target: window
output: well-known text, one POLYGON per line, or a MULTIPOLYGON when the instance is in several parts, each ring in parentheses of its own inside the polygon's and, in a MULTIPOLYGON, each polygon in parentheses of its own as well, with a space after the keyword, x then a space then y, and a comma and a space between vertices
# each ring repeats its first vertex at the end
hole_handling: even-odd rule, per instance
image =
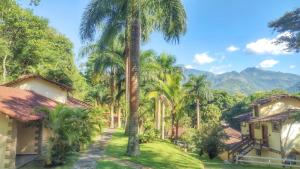
POLYGON ((242 127, 246 127, 247 122, 246 124, 246 122, 242 122, 241 125, 242 127))
POLYGON ((257 156, 261 156, 261 150, 257 149, 256 150, 256 154, 257 156))
POLYGON ((273 122, 272 125, 272 131, 275 132, 280 132, 280 123, 278 122, 273 122))
POLYGON ((256 105, 254 107, 254 113, 255 117, 258 117, 259 115, 259 107, 260 106, 256 105))

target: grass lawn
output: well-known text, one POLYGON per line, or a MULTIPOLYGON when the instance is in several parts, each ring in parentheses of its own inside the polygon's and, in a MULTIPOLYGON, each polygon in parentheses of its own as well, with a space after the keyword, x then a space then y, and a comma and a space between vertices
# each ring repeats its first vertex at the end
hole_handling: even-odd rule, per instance
POLYGON ((101 161, 97 163, 97 169, 130 169, 132 168, 122 166, 115 163, 111 161, 105 160, 101 160, 101 161))
POLYGON ((124 159, 153 168, 162 169, 195 169, 204 168, 202 162, 198 159, 180 150, 175 146, 171 144, 162 142, 157 142, 145 144, 141 144, 141 155, 138 157, 129 157, 125 156, 124 152, 126 151, 127 139, 126 135, 125 137, 122 130, 117 130, 113 135, 112 139, 109 143, 106 149, 106 154, 114 157, 124 159))
POLYGON ((150 167, 156 169, 198 169, 202 168, 209 169, 242 169, 240 168, 247 169, 276 169, 274 168, 257 166, 245 165, 225 164, 220 160, 209 160, 203 157, 198 159, 198 156, 194 154, 189 154, 182 151, 175 146, 169 143, 161 142, 157 142, 145 144, 141 144, 141 155, 138 157, 129 157, 125 156, 124 152, 126 151, 127 139, 126 135, 125 137, 122 130, 117 130, 113 135, 112 139, 108 145, 105 154, 118 158, 127 160, 150 167))

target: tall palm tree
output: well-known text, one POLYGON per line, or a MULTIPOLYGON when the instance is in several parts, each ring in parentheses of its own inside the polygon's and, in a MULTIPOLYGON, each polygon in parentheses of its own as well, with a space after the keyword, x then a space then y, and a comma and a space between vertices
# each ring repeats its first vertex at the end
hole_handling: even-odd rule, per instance
MULTIPOLYGON (((104 25, 104 28, 102 32, 102 37, 112 37, 106 35, 111 35, 115 34, 106 32, 116 32, 125 31, 126 39, 125 43, 129 60, 129 96, 130 94, 129 103, 130 114, 129 127, 129 136, 127 150, 127 154, 130 156, 136 156, 140 154, 139 148, 138 129, 138 118, 139 96, 139 60, 141 40, 142 35, 149 35, 149 33, 155 30, 163 33, 166 40, 169 41, 178 42, 180 36, 184 34, 186 30, 186 15, 181 0, 126 0, 122 1, 108 0, 92 0, 86 9, 83 16, 81 27, 81 35, 83 40, 92 40, 95 34, 98 25, 104 25)), ((142 37, 146 39, 147 36, 142 37)))
POLYGON ((118 90, 118 86, 120 86, 121 82, 122 74, 124 74, 123 51, 123 49, 120 42, 119 42, 117 38, 115 41, 108 46, 103 46, 105 45, 100 46, 96 45, 93 44, 86 47, 84 49, 82 53, 88 55, 89 55, 89 63, 92 70, 90 70, 92 74, 95 74, 101 76, 100 80, 101 79, 106 79, 104 83, 110 82, 107 85, 110 90, 110 126, 113 129, 115 125, 114 120, 114 115, 116 111, 115 109, 117 105, 118 98, 118 91, 121 92, 121 90, 118 90))
POLYGON ((176 111, 177 111, 181 108, 182 96, 182 91, 180 83, 182 79, 182 74, 180 73, 174 73, 171 75, 166 75, 166 80, 165 82, 161 81, 160 83, 161 91, 163 94, 163 95, 168 101, 170 105, 171 109, 171 120, 172 118, 171 127, 171 138, 174 139, 175 139, 175 125, 176 111))
POLYGON ((187 92, 195 99, 196 105, 196 111, 197 127, 199 130, 200 126, 201 115, 200 112, 200 101, 203 100, 211 100, 213 96, 212 97, 212 93, 209 88, 210 87, 210 83, 206 80, 206 76, 202 75, 198 76, 195 76, 193 75, 189 77, 189 81, 185 84, 186 89, 187 87, 187 92))
MULTIPOLYGON (((180 71, 179 67, 175 67, 176 59, 174 56, 164 53, 160 54, 156 59, 159 65, 160 65, 159 79, 160 80, 164 82, 166 82, 167 78, 167 75, 169 75, 173 73, 179 73, 180 71)), ((162 91, 160 91, 158 99, 158 107, 162 107, 157 111, 157 116, 161 116, 160 121, 161 119, 161 125, 160 127, 158 123, 156 127, 161 128, 161 138, 164 139, 165 137, 164 129, 165 123, 164 121, 166 108, 166 104, 168 104, 166 100, 166 96, 164 96, 162 91)))

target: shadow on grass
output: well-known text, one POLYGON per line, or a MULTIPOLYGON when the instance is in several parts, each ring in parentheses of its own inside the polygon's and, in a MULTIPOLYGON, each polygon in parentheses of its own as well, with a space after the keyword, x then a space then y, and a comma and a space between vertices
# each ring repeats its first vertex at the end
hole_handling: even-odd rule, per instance
POLYGON ((163 142, 158 142, 143 144, 141 144, 141 155, 138 157, 129 157, 125 156, 126 149, 127 143, 127 137, 120 131, 116 131, 113 136, 112 139, 108 145, 106 150, 106 154, 114 157, 123 159, 127 160, 150 167, 154 168, 169 169, 183 169, 181 168, 198 169, 203 168, 202 162, 198 159, 180 150, 175 146, 171 144, 163 142))
POLYGON ((111 161, 105 160, 103 160, 97 163, 97 169, 131 169, 130 167, 124 166, 119 165, 111 161))

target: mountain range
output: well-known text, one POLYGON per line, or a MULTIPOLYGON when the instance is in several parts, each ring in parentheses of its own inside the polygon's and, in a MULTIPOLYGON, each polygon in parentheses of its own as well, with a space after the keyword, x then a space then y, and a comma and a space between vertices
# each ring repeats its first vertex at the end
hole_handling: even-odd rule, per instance
POLYGON ((218 89, 226 91, 230 93, 240 93, 249 94, 260 91, 269 91, 275 89, 281 89, 286 90, 292 93, 300 92, 300 76, 295 74, 278 72, 260 69, 253 67, 251 68, 247 68, 243 71, 239 72, 234 71, 216 75, 210 72, 193 69, 189 69, 183 68, 184 75, 187 77, 192 74, 195 75, 206 75, 208 80, 210 81, 213 89, 218 89))

